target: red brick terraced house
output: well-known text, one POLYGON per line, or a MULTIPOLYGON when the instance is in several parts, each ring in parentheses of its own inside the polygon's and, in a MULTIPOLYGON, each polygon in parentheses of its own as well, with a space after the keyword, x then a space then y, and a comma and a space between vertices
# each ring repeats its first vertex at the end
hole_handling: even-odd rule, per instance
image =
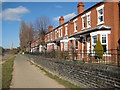
MULTIPOLYGON (((52 26, 49 26, 49 29, 45 37, 45 41, 47 45, 47 51, 57 50, 58 51, 71 51, 73 47, 74 48, 76 53, 83 53, 81 54, 77 54, 75 58, 76 59, 80 60, 85 59, 86 61, 89 59, 88 55, 93 52, 95 46, 98 39, 99 38, 104 49, 104 53, 103 57, 106 56, 109 58, 110 57, 112 57, 111 53, 117 53, 117 50, 115 49, 120 49, 120 3, 119 1, 117 2, 101 2, 97 3, 93 6, 84 11, 84 4, 83 2, 79 2, 77 6, 78 10, 78 15, 66 22, 64 22, 64 18, 62 15, 59 19, 59 26, 53 29, 52 26)), ((118 60, 117 56, 113 58, 115 59, 113 60, 118 60)), ((34 45, 33 46, 34 42, 31 45, 31 47, 35 46, 34 45)), ((94 54, 91 54, 91 56, 94 56, 94 54)))
POLYGON ((31 43, 31 52, 39 52, 40 50, 39 46, 40 47, 39 41, 40 43, 40 35, 38 35, 38 37, 37 35, 31 43))

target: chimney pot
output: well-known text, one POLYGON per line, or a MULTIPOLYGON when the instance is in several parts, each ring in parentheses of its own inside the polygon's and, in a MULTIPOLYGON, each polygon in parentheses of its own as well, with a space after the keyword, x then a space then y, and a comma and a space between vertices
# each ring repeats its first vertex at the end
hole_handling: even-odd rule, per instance
POLYGON ((48 26, 48 31, 51 31, 53 28, 53 26, 48 26))
POLYGON ((78 14, 82 13, 83 11, 84 13, 84 3, 82 2, 78 2, 78 7, 77 5, 78 10, 78 14))
POLYGON ((64 22, 64 17, 62 16, 61 15, 59 19, 59 23, 61 26, 64 22))

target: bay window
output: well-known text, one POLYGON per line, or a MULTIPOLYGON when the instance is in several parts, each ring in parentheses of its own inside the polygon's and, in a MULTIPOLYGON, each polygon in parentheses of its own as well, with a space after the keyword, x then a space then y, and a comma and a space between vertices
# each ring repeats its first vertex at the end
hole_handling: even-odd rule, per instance
POLYGON ((64 42, 64 51, 67 51, 68 49, 68 42, 64 42))
POLYGON ((92 50, 94 50, 97 40, 98 40, 97 35, 93 35, 95 36, 92 36, 92 50))

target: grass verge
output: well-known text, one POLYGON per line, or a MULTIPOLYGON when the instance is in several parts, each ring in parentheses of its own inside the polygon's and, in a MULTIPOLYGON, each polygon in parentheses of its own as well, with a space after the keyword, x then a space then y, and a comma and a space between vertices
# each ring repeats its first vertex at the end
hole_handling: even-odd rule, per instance
POLYGON ((15 56, 12 57, 6 60, 6 62, 2 64, 2 89, 5 90, 9 89, 10 84, 12 79, 12 75, 13 67, 15 56))
POLYGON ((55 80, 59 83, 63 85, 67 88, 81 88, 79 86, 75 85, 72 83, 66 80, 62 79, 55 75, 54 75, 47 71, 46 70, 35 63, 31 61, 29 62, 33 65, 34 65, 44 72, 46 73, 44 74, 51 78, 55 80))

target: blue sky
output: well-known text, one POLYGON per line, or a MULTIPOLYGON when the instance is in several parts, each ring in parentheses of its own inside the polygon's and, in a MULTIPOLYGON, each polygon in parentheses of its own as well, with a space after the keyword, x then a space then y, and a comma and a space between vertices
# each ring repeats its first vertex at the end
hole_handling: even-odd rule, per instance
MULTIPOLYGON (((23 20, 27 23, 31 22, 35 23, 36 19, 40 17, 41 16, 45 16, 49 17, 52 23, 54 23, 54 26, 58 26, 58 17, 60 16, 64 16, 66 21, 73 17, 77 15, 77 2, 4 2, 2 5, 2 16, 2 46, 5 48, 10 48, 12 42, 14 47, 18 47, 19 45, 19 35, 20 25, 20 21, 23 20)), ((85 2, 85 9, 89 8, 90 7, 96 3, 94 2, 85 2)), ((1 46, 1 42, 0 40, 0 44, 1 46)), ((0 14, 1 16, 1 11, 0 14)))

